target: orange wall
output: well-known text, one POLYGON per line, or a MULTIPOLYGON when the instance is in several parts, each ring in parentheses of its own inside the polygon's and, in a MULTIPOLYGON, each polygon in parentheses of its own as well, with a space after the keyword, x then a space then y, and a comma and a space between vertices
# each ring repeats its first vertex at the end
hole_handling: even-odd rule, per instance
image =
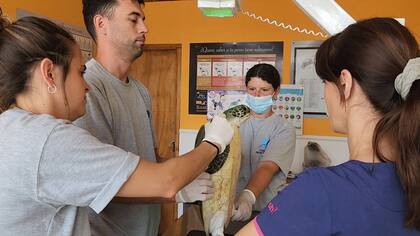
MULTIPOLYGON (((196 7, 197 1, 186 0, 182 1, 156 2, 147 3, 145 8, 146 22, 149 29, 148 42, 154 44, 178 43, 182 44, 181 119, 180 127, 186 129, 197 129, 206 120, 204 115, 188 115, 189 66, 189 43, 214 42, 233 42, 284 41, 283 70, 282 76, 284 83, 289 83, 290 71, 291 43, 295 40, 321 40, 319 38, 278 28, 250 18, 240 13, 234 18, 216 18, 204 17, 196 7)), ((415 33, 418 40, 420 39, 420 18, 418 14, 420 7, 420 0, 404 0, 400 1, 390 0, 383 0, 379 2, 375 0, 337 0, 356 20, 376 16, 399 17, 405 17, 407 26, 415 33)), ((311 29, 320 30, 291 0, 242 0, 242 9, 251 11, 259 15, 298 26, 302 26, 311 29)), ((305 118, 304 123, 304 135, 338 135, 331 131, 327 119, 305 118)))
MULTIPOLYGON (((184 129, 196 129, 206 120, 204 115, 188 115, 189 63, 189 43, 214 42, 237 42, 284 41, 283 70, 282 76, 284 83, 288 83, 290 78, 290 66, 291 42, 297 40, 321 40, 319 38, 278 28, 255 20, 239 13, 235 18, 211 18, 202 16, 196 6, 197 0, 154 2, 146 4, 145 11, 149 30, 148 37, 148 44, 182 44, 181 91, 181 113, 180 127, 184 129)), ((420 0, 383 0, 379 2, 375 0, 336 0, 351 15, 356 19, 362 19, 376 16, 399 17, 406 17, 406 26, 412 30, 419 42, 420 40, 420 18, 418 14, 420 7, 420 0)), ((0 4, 4 12, 12 18, 15 18, 16 9, 19 8, 78 26, 83 27, 83 21, 81 13, 81 0, 74 0, 60 1, 59 5, 54 0, 2 0, 0 4)), ((242 8, 268 18, 315 30, 320 30, 302 11, 295 6, 291 0, 242 0, 242 8)), ((328 120, 323 119, 305 118, 304 123, 304 135, 337 135, 330 130, 328 120)))

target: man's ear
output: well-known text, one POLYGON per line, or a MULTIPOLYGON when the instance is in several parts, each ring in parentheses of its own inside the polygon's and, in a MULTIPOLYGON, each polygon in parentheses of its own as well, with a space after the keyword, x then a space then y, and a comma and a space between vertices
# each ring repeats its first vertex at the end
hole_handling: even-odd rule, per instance
POLYGON ((56 66, 54 64, 50 59, 46 58, 44 58, 39 65, 40 65, 40 69, 42 77, 43 82, 45 82, 47 86, 54 86, 55 84, 54 78, 57 76, 54 70, 56 66))
POLYGON ((345 100, 348 100, 350 98, 353 84, 353 79, 351 74, 347 69, 343 69, 340 74, 340 83, 343 89, 344 95, 345 100))
POLYGON ((94 16, 93 19, 94 28, 97 36, 98 36, 98 34, 106 35, 107 33, 106 21, 106 17, 98 14, 94 16))

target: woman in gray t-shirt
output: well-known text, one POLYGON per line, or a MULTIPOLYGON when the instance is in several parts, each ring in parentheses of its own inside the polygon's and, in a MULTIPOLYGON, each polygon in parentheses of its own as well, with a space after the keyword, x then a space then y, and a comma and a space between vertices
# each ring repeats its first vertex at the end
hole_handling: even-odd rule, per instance
POLYGON ((295 128, 285 120, 272 112, 273 101, 278 95, 280 88, 280 76, 276 68, 272 65, 263 63, 254 66, 248 70, 245 80, 247 92, 246 102, 251 109, 251 117, 241 125, 240 129, 241 137, 241 154, 242 156, 237 188, 237 197, 232 218, 233 221, 247 221, 251 216, 252 211, 259 211, 264 208, 271 199, 275 197, 282 184, 284 184, 293 160, 295 148, 295 128))
POLYGON ((89 89, 83 78, 84 66, 80 49, 71 35, 49 20, 33 17, 24 17, 11 24, 3 15, 0 8, 0 174, 0 223, 1 235, 91 235, 86 208, 91 208, 98 213, 115 197, 148 197, 173 198, 176 192, 201 173, 216 155, 217 151, 222 152, 229 143, 234 132, 225 118, 217 117, 206 127, 205 141, 195 149, 181 158, 174 158, 163 163, 153 163, 111 145, 104 144, 84 130, 74 126, 71 122, 85 113, 85 96, 89 89))

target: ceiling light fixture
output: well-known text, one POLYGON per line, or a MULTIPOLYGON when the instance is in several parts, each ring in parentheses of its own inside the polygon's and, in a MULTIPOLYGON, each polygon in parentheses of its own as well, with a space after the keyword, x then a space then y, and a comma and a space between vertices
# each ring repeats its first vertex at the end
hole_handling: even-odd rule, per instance
POLYGON ((239 11, 240 7, 240 0, 198 0, 198 7, 205 16, 214 17, 231 17, 233 16, 239 11))

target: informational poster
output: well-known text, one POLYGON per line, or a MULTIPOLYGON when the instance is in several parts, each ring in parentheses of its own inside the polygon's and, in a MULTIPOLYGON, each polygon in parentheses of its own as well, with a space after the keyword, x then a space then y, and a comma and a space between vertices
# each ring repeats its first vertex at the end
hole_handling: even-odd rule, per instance
POLYGON ((315 68, 315 58, 316 52, 321 42, 317 41, 307 41, 302 42, 294 42, 292 48, 292 82, 297 85, 303 86, 305 89, 304 114, 312 116, 321 116, 321 117, 326 115, 326 110, 324 98, 324 87, 321 80, 316 73, 315 68))
MULTIPOLYGON (((281 85, 281 89, 279 94, 272 107, 273 112, 292 123, 296 129, 296 135, 302 135, 303 129, 303 117, 304 95, 303 87, 295 85, 281 85)), ((215 115, 219 115, 224 111, 230 108, 241 104, 245 104, 246 91, 213 90, 209 90, 207 98, 207 118, 210 119, 215 115)))
POLYGON ((285 119, 290 121, 296 129, 296 135, 302 135, 303 131, 303 119, 304 111, 303 113, 304 105, 304 89, 302 86, 294 85, 282 85, 280 92, 272 108, 274 112, 285 119))
POLYGON ((243 91, 223 90, 218 90, 216 91, 210 90, 208 91, 207 102, 208 106, 207 107, 207 115, 208 119, 210 119, 216 115, 220 114, 224 111, 232 107, 242 104, 246 104, 245 101, 246 95, 246 91, 242 90, 243 91))
POLYGON ((18 8, 16 14, 18 19, 24 17, 29 16, 33 16, 47 19, 53 22, 67 30, 73 37, 80 47, 81 48, 82 56, 85 62, 92 58, 93 54, 93 41, 87 31, 83 28, 68 24, 64 23, 64 22, 53 19, 48 18, 48 17, 29 12, 18 8))
POLYGON ((189 111, 190 114, 207 114, 207 100, 208 91, 212 90, 227 91, 240 91, 245 89, 245 76, 249 69, 253 66, 260 63, 267 63, 276 67, 281 74, 282 69, 283 47, 283 42, 257 42, 253 43, 194 43, 190 45, 190 70, 189 111))

